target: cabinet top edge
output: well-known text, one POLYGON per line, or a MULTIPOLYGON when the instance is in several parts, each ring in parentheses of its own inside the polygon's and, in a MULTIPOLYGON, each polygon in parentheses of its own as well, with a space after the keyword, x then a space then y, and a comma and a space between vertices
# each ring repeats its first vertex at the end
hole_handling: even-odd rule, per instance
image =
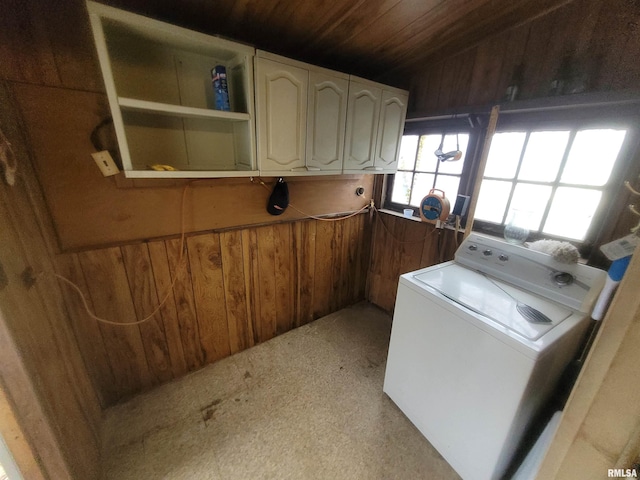
POLYGON ((135 13, 113 7, 89 0, 86 1, 88 13, 101 19, 105 19, 115 21, 126 25, 134 29, 161 32, 164 34, 182 37, 198 43, 215 42, 215 47, 219 49, 227 49, 236 53, 254 56, 256 51, 253 46, 244 44, 214 35, 199 32, 191 30, 135 13))
POLYGON ((349 79, 350 75, 346 73, 337 71, 311 64, 286 57, 282 56, 264 50, 256 49, 256 57, 273 61, 300 68, 306 69, 310 71, 322 73, 347 80, 349 79))
POLYGON ((359 77, 354 75, 350 75, 350 81, 368 85, 375 87, 382 88, 383 90, 388 91, 394 92, 398 94, 408 94, 410 91, 403 89, 384 84, 367 79, 359 77))

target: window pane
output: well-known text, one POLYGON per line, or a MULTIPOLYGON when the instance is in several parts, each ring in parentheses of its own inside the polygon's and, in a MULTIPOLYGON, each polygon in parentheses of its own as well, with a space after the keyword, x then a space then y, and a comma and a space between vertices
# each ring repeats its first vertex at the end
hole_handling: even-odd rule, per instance
POLYGON ((418 156, 416 167, 416 170, 423 171, 434 172, 436 171, 437 159, 434 152, 438 149, 442 136, 438 134, 436 135, 424 135, 420 137, 418 156))
POLYGON ((626 130, 598 129, 600 130, 584 130, 577 133, 561 178, 562 183, 567 183, 585 185, 602 186, 606 184, 625 137, 626 130))
POLYGON ((443 152, 448 152, 457 150, 459 148, 462 153, 462 159, 455 161, 440 162, 438 169, 438 173, 448 173, 461 175, 468 144, 469 134, 459 134, 457 140, 455 134, 449 134, 445 136, 443 147, 443 152))
POLYGON ((536 185, 520 183, 516 185, 507 217, 507 222, 514 210, 518 210, 520 222, 520 226, 535 231, 539 230, 541 221, 551 193, 551 186, 536 185))
POLYGON ((593 215, 599 204, 602 195, 600 191, 576 188, 563 187, 559 187, 556 191, 551 208, 543 229, 545 233, 577 240, 583 240, 590 225, 593 215))
POLYGON ((415 163, 416 156, 418 144, 419 136, 415 135, 406 135, 402 137, 399 159, 398 168, 402 170, 413 170, 415 163))
POLYGON ((411 182, 413 174, 410 172, 397 172, 394 178, 392 196, 391 200, 395 203, 405 204, 409 204, 409 199, 411 186, 411 182))
POLYGON ((522 164, 517 178, 524 180, 552 182, 556 179, 560 164, 564 155, 569 137, 569 131, 543 131, 541 132, 531 132, 526 148, 522 164))
POLYGON ((503 218, 506 206, 511 189, 512 183, 503 181, 493 180, 483 180, 481 186, 475 213, 475 217, 478 219, 496 223, 502 223, 503 218))
POLYGON ((429 192, 433 187, 434 180, 435 174, 420 173, 416 173, 415 176, 413 190, 411 195, 411 199, 410 204, 413 206, 419 206, 420 202, 429 192))
POLYGON ((485 177, 490 177, 510 179, 514 177, 520 157, 526 134, 523 132, 503 132, 494 134, 491 143, 490 151, 488 156, 484 174, 485 177))
POLYGON ((442 190, 445 194, 445 197, 448 198, 451 204, 451 208, 455 203, 459 187, 460 177, 456 176, 444 175, 438 175, 436 179, 435 188, 442 190))

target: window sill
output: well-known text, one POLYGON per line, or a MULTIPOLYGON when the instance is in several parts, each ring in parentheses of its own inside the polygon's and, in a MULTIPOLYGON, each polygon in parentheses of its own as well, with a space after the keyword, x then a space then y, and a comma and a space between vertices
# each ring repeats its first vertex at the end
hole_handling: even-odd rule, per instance
MULTIPOLYGON (((378 212, 382 213, 405 219, 405 220, 412 221, 420 223, 429 223, 435 227, 436 224, 428 222, 423 222, 421 218, 417 216, 408 217, 401 213, 393 210, 387 209, 379 209, 378 212)), ((455 230, 455 226, 447 224, 441 222, 442 227, 441 228, 449 230, 455 230)), ((464 227, 457 230, 459 233, 463 233, 465 231, 464 227)))
POLYGON ((422 222, 421 218, 419 217, 414 216, 410 217, 405 216, 404 214, 393 210, 385 209, 378 209, 379 212, 398 217, 411 221, 422 222))

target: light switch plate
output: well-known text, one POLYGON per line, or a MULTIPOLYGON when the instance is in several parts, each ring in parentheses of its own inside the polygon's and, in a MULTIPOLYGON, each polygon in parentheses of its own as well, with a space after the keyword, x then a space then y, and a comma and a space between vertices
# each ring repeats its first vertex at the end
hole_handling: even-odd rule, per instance
POLYGON ((119 173, 119 170, 109 152, 107 150, 93 153, 91 155, 102 173, 105 177, 114 175, 119 173))

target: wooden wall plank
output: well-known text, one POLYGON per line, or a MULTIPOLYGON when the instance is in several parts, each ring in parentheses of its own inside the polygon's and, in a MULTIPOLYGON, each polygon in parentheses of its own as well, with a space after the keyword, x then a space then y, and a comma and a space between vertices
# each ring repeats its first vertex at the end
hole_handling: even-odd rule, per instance
POLYGON ((148 249, 153 271, 153 278, 155 283, 155 287, 160 301, 164 301, 160 309, 168 350, 173 378, 180 377, 189 371, 185 357, 182 340, 180 325, 174 292, 171 285, 172 279, 172 275, 169 269, 166 246, 164 241, 154 241, 147 244, 148 249))
POLYGON ((438 243, 441 232, 432 225, 428 225, 426 229, 420 262, 420 268, 424 268, 435 264, 439 262, 438 243))
MULTIPOLYGON (((530 23, 528 23, 516 28, 510 30, 503 35, 504 40, 508 46, 504 53, 500 74, 497 80, 495 101, 501 100, 505 97, 507 88, 513 83, 519 83, 518 90, 522 87, 522 79, 518 80, 518 75, 522 76, 524 71, 524 55, 527 42, 529 35, 530 23)), ((520 97, 521 93, 519 90, 516 94, 516 99, 520 97)))
POLYGON ((226 315, 221 255, 219 234, 207 234, 188 237, 187 242, 194 296, 197 300, 195 304, 196 308, 200 343, 205 354, 205 362, 209 363, 230 355, 229 332, 226 315))
POLYGON ((170 273, 177 278, 174 288, 174 296, 179 322, 180 335, 186 363, 190 372, 206 364, 205 353, 201 345, 199 329, 194 298, 194 293, 191 278, 191 272, 185 243, 181 260, 180 254, 181 242, 180 238, 165 241, 170 273))
MULTIPOLYGON (((123 246, 121 249, 137 320, 140 321, 146 318, 158 307, 160 300, 157 294, 149 252, 147 244, 143 243, 123 246)), ((152 386, 168 381, 173 377, 169 352, 161 311, 158 309, 154 316, 138 326, 145 352, 151 378, 152 386)))
POLYGON ((473 74, 471 79, 468 100, 471 104, 478 105, 487 104, 493 101, 496 97, 496 93, 495 89, 498 82, 501 70, 503 58, 508 47, 503 36, 492 37, 489 41, 481 43, 477 48, 473 74))
POLYGON ((334 254, 332 245, 334 231, 332 222, 317 221, 316 226, 315 253, 315 274, 313 296, 313 315, 314 319, 324 316, 330 312, 333 292, 333 256, 334 254))
POLYGON ((259 292, 260 315, 257 322, 259 343, 273 338, 276 334, 277 320, 275 283, 275 258, 274 231, 272 226, 262 227, 257 229, 258 262, 259 292))
POLYGON ((296 328, 302 325, 300 301, 301 301, 301 292, 302 274, 301 270, 302 260, 302 222, 297 222, 291 226, 291 266, 292 318, 292 327, 296 328))
POLYGON ((0 62, 3 66, 0 75, 3 79, 17 81, 59 86, 61 82, 56 68, 54 56, 47 37, 46 27, 41 16, 34 16, 29 6, 20 0, 7 0, 0 3, 0 62))
POLYGON ((619 60, 614 71, 609 73, 610 79, 607 83, 610 89, 615 90, 623 90, 629 85, 634 83, 640 76, 640 68, 638 60, 640 53, 640 33, 637 28, 640 24, 640 5, 629 2, 627 2, 627 6, 626 23, 623 28, 623 34, 627 40, 622 49, 618 52, 619 60))
POLYGON ((376 211, 373 221, 372 230, 372 239, 371 256, 366 285, 366 299, 375 304, 377 300, 377 289, 380 284, 380 279, 381 271, 379 258, 381 254, 382 247, 378 247, 384 234, 383 231, 383 227, 379 218, 382 214, 378 211, 376 211))
MULTIPOLYGON (((34 455, 37 459, 37 467, 33 476, 25 477, 30 479, 51 478, 69 478, 71 474, 63 449, 52 421, 36 388, 34 374, 25 364, 24 357, 27 353, 23 347, 16 344, 15 338, 7 325, 4 304, 0 310, 0 371, 2 375, 2 389, 10 399, 20 425, 29 437, 29 443, 34 455)), ((6 433, 7 423, 2 423, 2 434, 6 433)), ((19 469, 25 466, 19 457, 18 462, 19 469)), ((25 468, 21 473, 26 476, 30 472, 25 468)), ((13 439, 9 438, 7 443, 11 448, 13 439)), ((86 472, 90 474, 98 472, 86 472)))
MULTIPOLYGON (((24 478, 32 480, 46 480, 44 475, 42 466, 36 457, 36 453, 34 447, 29 443, 25 433, 25 429, 19 423, 18 416, 5 391, 6 385, 3 385, 0 389, 0 433, 19 470, 24 478)), ((1 358, 7 366, 11 363, 7 361, 9 356, 6 354, 1 358)), ((2 348, 6 350, 9 346, 5 343, 2 348)))
MULTIPOLYGON (((136 315, 128 285, 121 252, 119 248, 111 248, 79 253, 79 257, 96 316, 119 323, 136 321, 136 315)), ((116 388, 123 396, 150 387, 152 382, 138 326, 114 326, 101 323, 100 326, 114 375, 116 388)))
POLYGON ((367 273, 369 269, 371 259, 372 237, 372 214, 366 214, 357 216, 357 231, 358 241, 356 279, 355 277, 356 288, 354 292, 355 296, 354 301, 364 300, 366 296, 367 280, 367 273), (361 239, 370 239, 364 242, 361 239))
POLYGON ((393 230, 392 242, 387 246, 385 260, 389 263, 383 263, 388 269, 391 275, 388 281, 388 285, 382 290, 382 303, 387 306, 387 310, 392 311, 395 304, 395 300, 402 261, 403 245, 401 242, 405 241, 408 221, 398 217, 394 217, 393 222, 393 230))
POLYGON ((342 261, 344 252, 342 247, 343 243, 343 233, 344 221, 337 221, 335 222, 321 222, 324 223, 329 223, 329 224, 333 231, 331 239, 331 279, 330 310, 333 311, 340 309, 342 298, 341 279, 343 272, 343 261, 342 261))
POLYGON ((437 93, 438 98, 437 103, 437 108, 440 109, 448 107, 452 103, 454 83, 458 73, 460 59, 458 55, 444 60, 442 64, 442 74, 439 91, 437 93))
POLYGON ((420 223, 391 214, 378 212, 375 219, 375 226, 372 244, 372 258, 368 274, 367 300, 387 311, 392 312, 394 308, 399 275, 452 259, 456 249, 452 230, 444 229, 436 229, 434 225, 427 223, 420 223), (387 226, 388 232, 383 226, 382 222, 387 226))
POLYGON ((426 234, 429 229, 425 223, 412 221, 413 222, 405 222, 405 234, 402 240, 400 261, 399 274, 402 274, 419 269, 422 256, 422 252, 426 234))
POLYGON ((343 242, 343 251, 342 284, 341 288, 342 292, 342 304, 346 306, 355 302, 355 294, 356 288, 355 283, 356 271, 358 267, 357 263, 357 216, 343 221, 343 231, 344 235, 343 242))
MULTIPOLYGON (((80 351, 58 281, 51 275, 55 270, 55 241, 51 224, 47 220, 45 204, 31 165, 31 156, 15 106, 15 102, 4 82, 0 87, 0 126, 14 150, 18 171, 16 182, 13 186, 0 184, 0 257, 7 284, 0 287, 0 320, 2 343, 2 387, 14 404, 19 421, 38 457, 38 464, 45 468, 47 477, 67 478, 70 473, 79 478, 96 478, 99 469, 101 408, 100 399, 80 351), (36 282, 31 286, 20 278, 27 268, 32 269, 36 282), (77 451, 81 449, 84 455, 77 457, 77 451)), ((8 443, 15 439, 4 437, 8 443)))
POLYGON ((242 229, 243 258, 245 277, 245 287, 247 294, 247 304, 249 324, 247 325, 250 345, 255 345, 260 341, 259 336, 259 327, 258 320, 260 317, 260 289, 259 276, 258 253, 257 234, 256 229, 242 229))
POLYGON ((444 65, 443 60, 433 65, 426 74, 428 87, 428 91, 423 92, 422 99, 418 107, 419 111, 423 110, 428 111, 437 110, 438 106, 438 95, 441 83, 444 65))
POLYGON ((47 2, 43 3, 36 0, 27 1, 32 17, 40 17, 46 31, 48 41, 62 85, 67 88, 104 92, 103 80, 100 75, 93 39, 90 29, 84 0, 68 0, 64 2, 47 2))
MULTIPOLYGON (((65 381, 69 378, 75 379, 67 387, 67 393, 82 411, 94 437, 92 444, 99 444, 99 427, 101 412, 95 390, 88 377, 86 368, 82 359, 78 353, 76 341, 68 319, 68 313, 60 293, 57 280, 51 275, 45 275, 37 281, 31 289, 40 293, 36 298, 40 305, 40 325, 31 327, 39 331, 49 339, 53 351, 58 350, 61 381, 65 381)), ((39 216, 34 211, 43 207, 36 204, 37 200, 30 194, 27 182, 20 181, 8 191, 0 193, 0 197, 7 207, 4 226, 9 229, 12 223, 20 250, 19 257, 35 272, 53 272, 54 266, 48 244, 44 239, 48 231, 37 221, 39 216)), ((45 357, 39 357, 39 361, 46 362, 45 357)))
MULTIPOLYGON (((567 63, 567 59, 571 58, 571 66, 573 63, 574 43, 578 33, 581 22, 576 19, 573 4, 555 11, 553 15, 544 17, 533 23, 529 38, 535 41, 535 35, 544 36, 546 41, 544 53, 541 57, 535 57, 535 62, 527 58, 526 63, 535 63, 530 69, 525 68, 527 75, 529 96, 534 97, 544 97, 549 95, 552 81, 561 77, 563 65, 567 63)), ((545 43, 541 38, 540 45, 544 45, 545 43)), ((525 86, 525 96, 527 91, 525 86)), ((569 87, 565 86, 565 90, 569 87)))
MULTIPOLYGON (((21 274, 29 265, 21 237, 23 233, 19 225, 13 222, 8 209, 13 207, 16 202, 7 202, 7 197, 3 195, 0 204, 0 220, 3 226, 0 230, 0 260, 8 280, 0 292, 0 318, 3 334, 11 338, 3 339, 3 346, 9 350, 3 353, 10 362, 3 366, 2 373, 3 383, 11 381, 10 377, 23 367, 33 377, 36 398, 23 399, 38 403, 44 422, 52 430, 59 445, 51 445, 63 452, 66 465, 60 466, 73 472, 95 472, 98 466, 99 442, 89 424, 90 420, 85 411, 82 399, 78 397, 76 381, 69 368, 71 350, 75 345, 60 345, 58 337, 57 326, 42 297, 43 293, 37 285, 28 287, 21 281, 21 274), (86 448, 86 455, 81 459, 73 459, 73 450, 81 445, 86 448), (10 357, 18 352, 22 355, 19 359, 10 357), (13 344, 17 338, 20 343, 13 344)), ((21 409, 20 414, 28 424, 28 417, 35 413, 21 409)), ((30 247, 43 248, 33 239, 30 247)), ((61 317, 58 321, 67 321, 61 317)), ((42 279, 37 283, 47 281, 42 279)))
POLYGON ((300 226, 300 235, 299 250, 300 264, 299 268, 300 272, 300 280, 298 288, 299 292, 299 312, 300 324, 304 324, 308 323, 314 319, 314 301, 316 270, 316 235, 317 221, 313 220, 298 222, 300 226))
POLYGON ((250 311, 248 305, 249 292, 247 291, 245 281, 246 275, 244 269, 242 232, 238 231, 220 233, 220 240, 222 260, 224 287, 224 299, 226 306, 226 312, 231 355, 253 346, 253 336, 251 326, 250 311))
POLYGON ((274 255, 275 277, 275 284, 276 336, 289 330, 293 327, 294 313, 292 302, 293 298, 291 294, 294 290, 292 289, 291 266, 293 253, 291 247, 291 225, 287 223, 273 226, 274 255))
MULTIPOLYGON (((79 295, 66 284, 61 284, 61 290, 66 304, 77 341, 88 371, 103 408, 113 404, 119 397, 109 359, 105 346, 103 335, 97 322, 89 316, 79 295)), ((95 310, 85 281, 83 272, 77 254, 60 255, 57 261, 57 272, 74 283, 83 293, 91 309, 95 310)))
POLYGON ((610 88, 613 81, 618 72, 618 67, 620 60, 620 54, 624 51, 629 39, 629 22, 634 16, 634 2, 606 2, 605 6, 600 10, 600 14, 595 27, 589 50, 589 55, 596 59, 597 65, 594 74, 594 84, 602 90, 606 90, 610 88))
POLYGON ((456 56, 452 68, 454 72, 454 76, 449 97, 447 103, 443 99, 439 97, 438 104, 438 108, 462 107, 468 105, 468 94, 470 87, 475 66, 475 62, 477 54, 477 48, 472 48, 456 56))

